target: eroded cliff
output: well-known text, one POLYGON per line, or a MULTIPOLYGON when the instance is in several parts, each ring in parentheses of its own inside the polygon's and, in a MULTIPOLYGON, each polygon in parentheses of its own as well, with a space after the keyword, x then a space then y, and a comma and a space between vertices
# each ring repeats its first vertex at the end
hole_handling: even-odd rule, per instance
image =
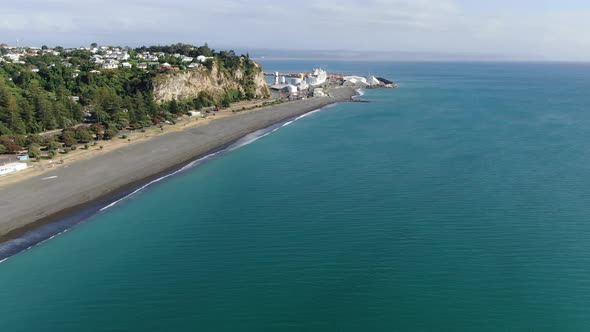
POLYGON ((250 60, 242 58, 239 64, 232 69, 226 67, 216 59, 210 60, 211 62, 189 70, 177 72, 170 72, 159 75, 155 80, 154 85, 154 95, 157 101, 182 100, 197 97, 199 93, 204 92, 216 99, 222 98, 229 91, 239 91, 247 98, 266 98, 270 96, 270 92, 260 65, 250 60))

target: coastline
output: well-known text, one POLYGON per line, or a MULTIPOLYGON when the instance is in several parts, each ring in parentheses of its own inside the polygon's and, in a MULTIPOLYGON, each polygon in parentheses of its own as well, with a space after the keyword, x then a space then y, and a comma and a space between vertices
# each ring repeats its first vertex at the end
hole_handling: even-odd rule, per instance
MULTIPOLYGON (((86 159, 77 161, 71 164, 0 188, 0 231, 0 244, 16 239, 30 232, 69 217, 73 219, 65 229, 57 230, 32 244, 40 243, 91 216, 103 207, 124 197, 142 186, 179 170, 194 161, 224 149, 248 134, 335 103, 351 100, 358 92, 350 88, 341 88, 333 91, 329 97, 317 98, 272 106, 254 111, 221 118, 205 125, 188 128, 156 137, 86 159)), ((0 251, 0 259, 9 257, 17 252, 9 252, 5 255, 0 251)), ((28 248, 23 245, 20 251, 28 248)))

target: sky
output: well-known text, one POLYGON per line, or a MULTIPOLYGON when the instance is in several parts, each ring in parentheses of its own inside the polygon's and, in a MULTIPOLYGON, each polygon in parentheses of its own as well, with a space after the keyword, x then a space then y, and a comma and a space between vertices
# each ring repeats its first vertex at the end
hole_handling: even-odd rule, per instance
POLYGON ((181 42, 196 44, 208 43, 215 48, 253 49, 342 50, 355 50, 389 52, 422 52, 432 54, 488 55, 506 58, 539 60, 590 61, 590 0, 375 0, 298 0, 292 1, 240 0, 19 0, 3 6, 0 11, 0 43, 15 44, 18 38, 21 45, 36 46, 42 45, 72 47, 88 45, 94 41, 102 45, 132 46, 166 44, 181 42))

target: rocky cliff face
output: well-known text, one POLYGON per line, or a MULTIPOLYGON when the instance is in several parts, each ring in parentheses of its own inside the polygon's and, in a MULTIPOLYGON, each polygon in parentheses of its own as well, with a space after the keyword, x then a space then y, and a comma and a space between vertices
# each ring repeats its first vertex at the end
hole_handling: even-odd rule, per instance
POLYGON ((262 97, 265 98, 270 96, 270 92, 260 65, 254 62, 250 69, 250 74, 246 76, 247 71, 245 61, 247 60, 242 60, 240 65, 234 70, 229 70, 223 67, 215 60, 209 70, 206 65, 202 65, 197 68, 182 72, 175 72, 159 75, 154 82, 154 95, 157 101, 166 101, 174 99, 179 100, 196 97, 201 92, 205 92, 214 98, 222 98, 228 90, 240 90, 245 96, 248 91, 258 98, 262 97))

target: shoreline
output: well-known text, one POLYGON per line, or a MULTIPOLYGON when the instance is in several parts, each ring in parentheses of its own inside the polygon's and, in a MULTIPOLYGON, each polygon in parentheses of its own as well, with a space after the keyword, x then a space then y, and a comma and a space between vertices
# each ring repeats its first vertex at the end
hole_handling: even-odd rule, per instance
POLYGON ((74 162, 70 165, 17 182, 9 184, 0 188, 0 197, 10 197, 9 200, 0 199, 0 261, 65 231, 100 211, 104 207, 125 197, 143 186, 151 184, 158 179, 172 175, 191 163, 210 155, 224 150, 247 135, 333 104, 350 100, 359 92, 349 88, 340 88, 329 97, 313 98, 293 103, 276 105, 243 114, 238 114, 216 120, 202 126, 191 127, 160 136, 86 159, 74 162), (1 248, 11 242, 15 242, 25 235, 53 224, 57 226, 40 237, 24 243, 14 243, 19 248, 1 248), (57 224, 60 220, 65 223, 61 227, 57 224), (48 176, 56 177, 47 181, 48 176), (118 161, 121 167, 116 167, 118 161))

